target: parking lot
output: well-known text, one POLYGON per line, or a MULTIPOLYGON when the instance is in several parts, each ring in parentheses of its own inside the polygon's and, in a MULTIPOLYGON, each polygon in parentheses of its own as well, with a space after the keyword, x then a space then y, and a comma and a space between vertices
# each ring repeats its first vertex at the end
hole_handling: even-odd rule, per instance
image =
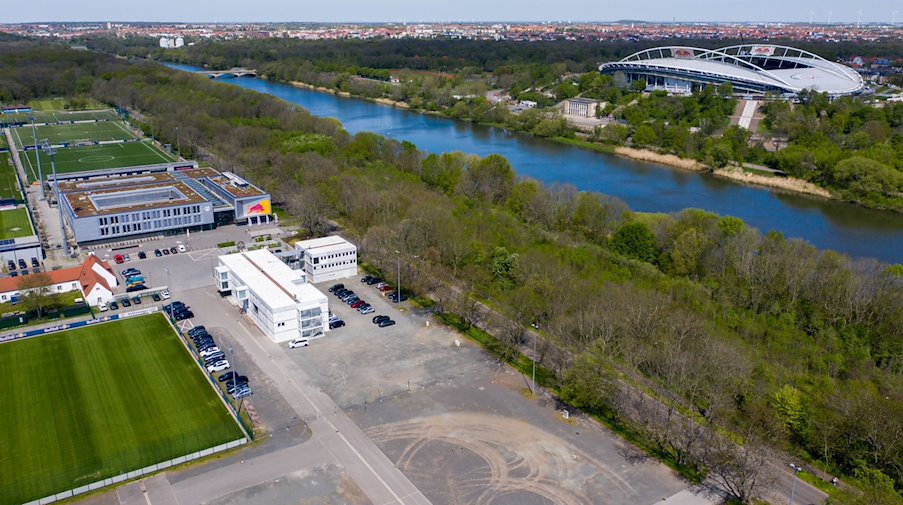
MULTIPOLYGON (((471 503, 566 504, 589 503, 616 504, 654 503, 686 487, 666 467, 654 462, 628 462, 624 455, 630 451, 622 442, 593 423, 575 418, 565 420, 550 401, 529 399, 526 379, 447 328, 433 324, 427 327, 428 315, 410 308, 409 304, 393 305, 372 286, 359 283, 357 279, 347 279, 342 282, 377 309, 371 314, 362 316, 330 294, 330 309, 347 323, 301 349, 284 349, 295 361, 367 434, 433 503, 471 503), (398 324, 380 329, 370 321, 378 314, 390 315, 398 324)), ((317 285, 324 292, 336 282, 317 285)))

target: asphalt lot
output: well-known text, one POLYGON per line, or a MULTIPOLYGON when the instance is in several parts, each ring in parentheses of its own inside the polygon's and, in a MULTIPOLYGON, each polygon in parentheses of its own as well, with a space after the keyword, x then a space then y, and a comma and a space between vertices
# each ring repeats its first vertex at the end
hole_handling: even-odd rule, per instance
MULTIPOLYGON (((631 451, 619 439, 593 423, 574 417, 566 421, 548 399, 530 399, 525 378, 445 327, 427 323, 429 315, 390 302, 373 288, 352 279, 343 282, 377 309, 373 314, 362 316, 330 294, 330 309, 347 323, 307 347, 287 351, 324 391, 330 395, 433 503, 596 504, 654 504, 675 494, 687 487, 670 470, 654 461, 624 458, 631 451), (395 326, 379 328, 371 322, 373 315, 387 314, 398 322, 395 326)), ((317 286, 325 292, 334 281, 317 286)))

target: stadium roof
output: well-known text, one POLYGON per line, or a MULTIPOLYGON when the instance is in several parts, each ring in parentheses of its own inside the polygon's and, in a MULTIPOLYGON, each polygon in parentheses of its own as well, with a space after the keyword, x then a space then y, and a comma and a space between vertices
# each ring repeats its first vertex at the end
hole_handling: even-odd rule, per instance
POLYGON ((836 95, 856 94, 864 88, 863 78, 853 69, 827 60, 807 51, 786 46, 749 44, 733 46, 713 50, 682 46, 669 46, 647 49, 633 54, 619 61, 600 65, 599 71, 610 74, 620 72, 637 75, 645 75, 685 81, 701 84, 718 84, 730 82, 737 91, 756 92, 798 93, 805 89, 836 95))

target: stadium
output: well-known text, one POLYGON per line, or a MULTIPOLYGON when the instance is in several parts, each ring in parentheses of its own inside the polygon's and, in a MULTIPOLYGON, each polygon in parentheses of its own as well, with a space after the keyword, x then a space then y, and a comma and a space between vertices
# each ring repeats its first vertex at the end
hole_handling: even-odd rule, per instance
POLYGON ((600 73, 611 75, 625 85, 638 81, 645 81, 649 90, 663 90, 676 93, 689 93, 704 86, 731 83, 735 92, 758 94, 775 93, 787 96, 794 96, 804 90, 811 90, 834 96, 857 94, 865 88, 863 78, 853 69, 827 60, 807 51, 791 47, 774 45, 737 45, 718 49, 705 49, 682 46, 657 47, 637 52, 619 61, 602 64, 599 68, 600 73))

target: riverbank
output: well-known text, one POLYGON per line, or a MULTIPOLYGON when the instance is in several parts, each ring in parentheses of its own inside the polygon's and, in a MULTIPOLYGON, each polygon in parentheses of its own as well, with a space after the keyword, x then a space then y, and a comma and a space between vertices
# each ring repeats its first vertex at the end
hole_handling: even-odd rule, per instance
POLYGON ((340 91, 321 86, 316 86, 299 81, 289 81, 289 84, 294 87, 320 92, 326 93, 346 98, 352 98, 364 100, 384 105, 392 106, 403 109, 410 109, 410 105, 408 103, 401 101, 397 101, 386 98, 374 98, 357 95, 354 95, 348 92, 340 91))

